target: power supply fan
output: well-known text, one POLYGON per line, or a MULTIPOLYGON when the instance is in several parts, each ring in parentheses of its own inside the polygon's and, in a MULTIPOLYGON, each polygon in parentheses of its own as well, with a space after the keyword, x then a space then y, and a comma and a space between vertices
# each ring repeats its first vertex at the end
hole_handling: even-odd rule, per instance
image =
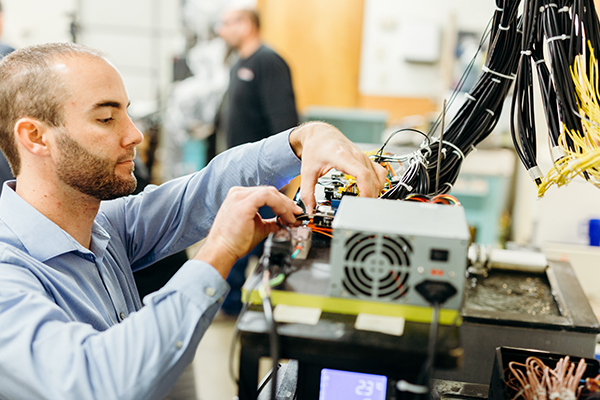
POLYGON ((391 235, 383 235, 356 233, 347 240, 344 247, 345 251, 342 285, 349 296, 387 300, 397 300, 406 295, 409 289, 408 285, 410 261, 413 250, 409 242, 401 236, 391 235))

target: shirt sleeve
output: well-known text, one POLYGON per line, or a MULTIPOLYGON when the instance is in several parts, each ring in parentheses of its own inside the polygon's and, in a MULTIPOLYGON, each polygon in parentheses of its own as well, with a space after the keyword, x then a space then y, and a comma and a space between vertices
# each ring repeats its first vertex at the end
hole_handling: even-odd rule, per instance
POLYGON ((275 53, 269 53, 262 62, 262 67, 260 79, 259 91, 260 101, 263 106, 265 115, 268 123, 268 132, 271 134, 290 128, 298 124, 298 117, 290 71, 288 65, 280 56, 275 53))
POLYGON ((229 150, 219 155, 203 170, 192 175, 167 182, 159 187, 151 185, 139 195, 102 203, 100 217, 103 226, 110 226, 112 230, 111 234, 124 238, 133 270, 146 266, 159 259, 182 250, 197 242, 206 236, 222 203, 231 187, 236 186, 248 186, 269 185, 281 188, 299 174, 301 162, 293 151, 289 142, 291 129, 255 143, 246 144, 229 150))
POLYGON ((199 261, 188 261, 161 290, 145 298, 145 307, 120 323, 102 332, 93 329, 91 325, 75 321, 49 297, 40 281, 27 269, 12 264, 2 264, 0 271, 0 380, 0 399, 56 399, 64 400, 111 399, 162 399, 186 367, 193 359, 198 343, 218 309, 220 301, 227 292, 227 284, 211 266, 199 261))

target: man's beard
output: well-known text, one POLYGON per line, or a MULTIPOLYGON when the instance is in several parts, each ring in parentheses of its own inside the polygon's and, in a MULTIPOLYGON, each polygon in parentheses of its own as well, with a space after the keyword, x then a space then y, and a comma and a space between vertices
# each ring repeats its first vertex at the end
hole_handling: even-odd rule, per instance
POLYGON ((110 200, 131 194, 137 186, 137 181, 133 173, 125 179, 116 175, 115 169, 117 162, 92 154, 71 137, 66 129, 56 136, 60 154, 57 164, 57 175, 63 182, 85 194, 100 200, 110 200))

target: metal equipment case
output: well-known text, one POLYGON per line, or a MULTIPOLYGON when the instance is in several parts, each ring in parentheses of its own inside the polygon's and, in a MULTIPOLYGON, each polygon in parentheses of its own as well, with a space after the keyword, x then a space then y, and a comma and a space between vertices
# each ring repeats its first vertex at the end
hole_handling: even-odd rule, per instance
POLYGON ((329 296, 422 306, 431 306, 413 288, 425 279, 443 281, 453 284, 458 293, 444 304, 443 308, 459 310, 463 299, 469 232, 463 207, 425 203, 362 198, 344 196, 333 222, 334 233, 331 245, 331 277, 329 287, 329 296))

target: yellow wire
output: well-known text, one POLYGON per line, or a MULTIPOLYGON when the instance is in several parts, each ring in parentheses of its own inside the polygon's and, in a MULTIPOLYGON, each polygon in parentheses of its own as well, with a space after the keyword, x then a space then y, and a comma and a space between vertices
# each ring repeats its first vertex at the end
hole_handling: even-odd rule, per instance
POLYGON ((538 188, 538 196, 542 197, 549 188, 553 185, 560 187, 569 183, 577 176, 583 176, 587 173, 590 182, 600 188, 600 126, 599 75, 598 64, 591 42, 587 41, 590 53, 590 63, 586 65, 585 54, 581 54, 576 57, 575 62, 571 69, 571 74, 574 84, 580 115, 586 117, 581 119, 583 132, 568 130, 564 124, 559 139, 559 146, 566 155, 555 162, 554 165, 543 179, 538 188), (572 149, 567 145, 570 140, 572 144, 572 149))

